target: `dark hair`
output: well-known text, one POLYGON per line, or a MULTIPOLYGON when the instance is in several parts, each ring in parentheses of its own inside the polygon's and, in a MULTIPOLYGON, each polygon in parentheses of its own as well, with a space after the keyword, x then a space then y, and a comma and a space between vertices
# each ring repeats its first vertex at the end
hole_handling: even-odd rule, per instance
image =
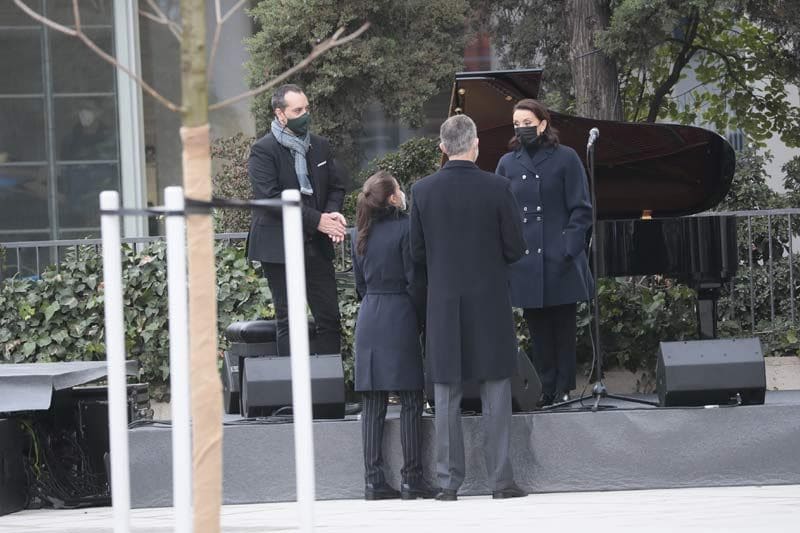
MULTIPOLYGON (((551 117, 548 109, 543 104, 536 100, 532 99, 522 99, 516 103, 513 110, 526 110, 532 112, 539 121, 547 121, 547 126, 541 135, 543 144, 550 145, 555 145, 559 144, 558 131, 552 127, 551 117)), ((509 150, 516 150, 521 146, 521 142, 515 134, 509 141, 508 146, 509 150)))
POLYGON ((283 109, 286 105, 285 98, 286 94, 290 92, 303 93, 302 88, 294 84, 284 84, 276 89, 271 98, 271 106, 273 111, 277 109, 283 109))
POLYGON ((357 200, 356 215, 357 240, 356 245, 357 254, 363 256, 366 250, 366 246, 373 220, 381 213, 386 213, 390 206, 389 198, 395 191, 398 186, 397 181, 391 174, 383 170, 379 170, 365 181, 357 200))

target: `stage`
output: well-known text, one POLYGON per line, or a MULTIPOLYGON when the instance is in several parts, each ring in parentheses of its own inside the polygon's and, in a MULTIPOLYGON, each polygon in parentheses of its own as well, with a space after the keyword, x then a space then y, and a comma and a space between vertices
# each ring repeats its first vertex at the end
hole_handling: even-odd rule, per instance
MULTIPOLYGON (((697 408, 656 408, 607 400, 602 405, 617 405, 612 409, 592 413, 580 409, 514 414, 512 431, 512 452, 515 475, 519 485, 533 493, 766 485, 800 484, 800 454, 796 448, 800 438, 800 391, 768 391, 765 405, 697 408)), ((293 430, 291 423, 267 423, 226 416, 223 440, 224 504, 236 504, 292 501, 295 497, 293 430)), ((360 421, 351 416, 344 420, 314 422, 317 499, 324 500, 363 498, 363 469, 360 421)), ((169 425, 153 424, 130 429, 131 489, 132 506, 136 508, 171 506, 171 446, 169 425)), ((460 495, 484 495, 489 493, 481 448, 480 417, 464 416, 464 429, 468 471, 460 495)), ((392 485, 398 486, 401 457, 398 420, 395 413, 387 422, 384 443, 387 479, 392 485)), ((433 468, 433 418, 427 415, 423 420, 423 444, 426 451, 425 474, 430 478, 433 468)))

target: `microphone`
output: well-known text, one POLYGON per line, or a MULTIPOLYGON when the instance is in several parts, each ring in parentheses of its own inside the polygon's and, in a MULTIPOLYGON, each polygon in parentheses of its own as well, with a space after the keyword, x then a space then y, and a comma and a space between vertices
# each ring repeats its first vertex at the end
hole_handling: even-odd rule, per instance
POLYGON ((587 144, 587 149, 591 148, 594 144, 599 136, 599 132, 598 128, 594 127, 590 130, 589 134, 589 138, 587 144))

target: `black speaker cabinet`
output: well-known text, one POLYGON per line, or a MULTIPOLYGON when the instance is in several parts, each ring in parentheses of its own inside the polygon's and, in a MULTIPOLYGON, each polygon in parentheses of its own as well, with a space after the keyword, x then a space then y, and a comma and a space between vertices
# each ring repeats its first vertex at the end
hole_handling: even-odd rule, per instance
POLYGON ((765 365, 760 340, 756 338, 738 339, 716 339, 660 343, 657 365, 657 388, 660 406, 697 406, 735 403, 740 399, 742 404, 764 404, 766 386, 765 365))
MULTIPOLYGON (((292 401, 291 370, 291 357, 267 356, 269 357, 249 357, 241 359, 241 397, 242 415, 247 417, 270 416, 274 414, 290 414, 292 401)), ((310 356, 310 365, 313 412, 314 419, 340 419, 344 417, 345 401, 344 373, 340 354, 310 356)))
MULTIPOLYGON (((540 379, 531 361, 525 352, 521 348, 518 352, 518 374, 511 379, 512 395, 512 408, 514 412, 524 412, 534 410, 541 395, 542 388, 540 379)), ((481 410, 480 384, 472 382, 463 384, 461 410, 479 413, 481 410)), ((431 407, 435 405, 433 384, 426 379, 426 396, 431 407)))
POLYGON ((223 352, 222 383, 224 406, 225 413, 230 414, 238 414, 240 411, 240 388, 239 357, 233 354, 229 349, 223 352))
MULTIPOLYGON (((224 409, 227 414, 237 414, 241 412, 241 397, 240 393, 242 384, 240 369, 243 365, 243 359, 252 357, 277 356, 277 345, 275 341, 277 333, 277 325, 275 320, 236 321, 227 327, 225 333, 227 339, 230 343, 228 350, 224 351, 222 374, 224 409)), ((314 354, 318 352, 315 332, 315 324, 313 319, 309 319, 309 347, 310 353, 314 354)))
MULTIPOLYGON (((85 454, 85 462, 83 466, 87 474, 102 476, 108 480, 104 455, 110 451, 109 434, 108 405, 108 386, 97 386, 91 385, 77 387, 71 389, 71 396, 77 410, 77 436, 85 454)), ((152 419, 153 412, 150 406, 149 384, 145 383, 127 384, 128 421, 133 422, 141 420, 152 419)))
POLYGON ((224 353, 222 375, 224 407, 226 414, 237 414, 241 412, 241 400, 240 396, 241 386, 240 369, 245 358, 252 357, 277 356, 277 344, 272 342, 246 343, 234 341, 224 353))
POLYGON ((12 513, 21 510, 25 507, 28 493, 28 484, 24 468, 24 437, 19 425, 19 421, 14 419, 0 419, 0 516, 12 513))

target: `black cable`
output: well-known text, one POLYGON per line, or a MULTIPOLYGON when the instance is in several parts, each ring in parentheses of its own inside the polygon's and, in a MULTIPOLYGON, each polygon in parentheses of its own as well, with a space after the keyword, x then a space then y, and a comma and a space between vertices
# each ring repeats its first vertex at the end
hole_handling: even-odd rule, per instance
POLYGON ((24 463, 26 476, 30 489, 28 496, 28 506, 52 506, 58 508, 77 507, 107 503, 109 499, 107 480, 104 473, 93 472, 86 451, 81 444, 76 431, 72 429, 53 427, 48 423, 39 420, 27 421, 22 422, 30 437, 30 447, 24 463))
POLYGON ((185 198, 186 211, 194 213, 201 212, 206 212, 214 208, 254 209, 259 208, 281 208, 284 206, 301 206, 301 201, 291 201, 279 199, 250 199, 246 200, 226 198, 214 197, 209 201, 200 200, 189 198, 185 198))
POLYGON ((157 206, 145 208, 122 208, 111 210, 99 210, 100 215, 159 217, 164 216, 185 216, 189 214, 202 214, 211 212, 215 208, 254 209, 278 209, 284 206, 302 206, 300 201, 287 201, 279 199, 253 199, 247 200, 214 197, 209 201, 185 198, 185 206, 184 210, 169 209, 164 206, 157 206))
POLYGON ((293 422, 293 417, 287 415, 283 415, 278 417, 258 417, 244 418, 237 420, 224 422, 223 425, 226 426, 253 425, 264 425, 285 424, 293 422))
MULTIPOLYGON (((289 411, 291 411, 292 407, 291 405, 287 405, 276 409, 272 412, 270 416, 272 417, 281 416, 285 416, 287 415, 282 415, 282 412, 289 411)), ((287 416, 292 416, 291 414, 287 416)))

